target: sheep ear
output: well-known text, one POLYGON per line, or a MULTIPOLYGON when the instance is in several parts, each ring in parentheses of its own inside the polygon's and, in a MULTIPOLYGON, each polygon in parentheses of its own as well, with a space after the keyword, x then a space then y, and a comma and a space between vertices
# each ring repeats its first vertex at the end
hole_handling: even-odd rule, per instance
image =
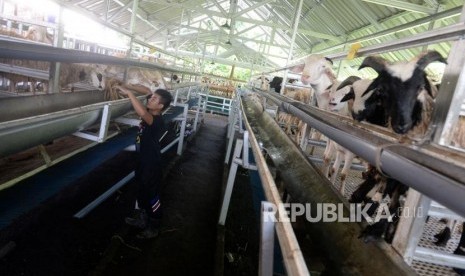
POLYGON ((349 93, 346 94, 340 101, 340 102, 344 102, 348 101, 352 99, 353 100, 355 100, 355 94, 353 89, 351 88, 349 93))
POLYGON ((423 70, 431 63, 436 61, 441 62, 447 64, 447 62, 441 55, 441 54, 436 51, 428 51, 428 52, 422 55, 417 62, 417 67, 422 70, 423 70))
POLYGON ((366 67, 370 67, 376 71, 376 72, 380 73, 380 72, 385 70, 387 63, 387 62, 384 58, 377 56, 370 56, 365 58, 359 68, 359 70, 364 68, 366 67))
POLYGON ((362 78, 355 76, 350 76, 340 83, 341 84, 337 87, 337 91, 338 90, 348 85, 351 85, 356 81, 360 80, 362 78))
POLYGON ((331 63, 333 66, 334 64, 333 62, 332 59, 325 57, 325 59, 331 63))

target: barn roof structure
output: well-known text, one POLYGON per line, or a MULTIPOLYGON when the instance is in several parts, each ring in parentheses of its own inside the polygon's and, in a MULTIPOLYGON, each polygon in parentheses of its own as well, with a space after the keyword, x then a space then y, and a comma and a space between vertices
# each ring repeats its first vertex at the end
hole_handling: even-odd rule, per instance
MULTIPOLYGON (((325 55, 350 51, 350 46, 359 44, 361 48, 404 38, 458 22, 464 0, 441 1, 437 0, 394 0, 390 1, 374 0, 228 0, 220 1, 200 0, 53 0, 58 4, 88 16, 100 23, 133 37, 136 41, 160 51, 181 57, 203 60, 265 71, 275 69, 313 53, 320 53, 325 55)), ((411 59, 426 47, 417 47, 386 53, 388 59, 395 60, 411 59)), ((343 63, 341 76, 350 75, 361 61, 354 60, 343 63)), ((447 56, 450 47, 449 41, 430 46, 447 56)))

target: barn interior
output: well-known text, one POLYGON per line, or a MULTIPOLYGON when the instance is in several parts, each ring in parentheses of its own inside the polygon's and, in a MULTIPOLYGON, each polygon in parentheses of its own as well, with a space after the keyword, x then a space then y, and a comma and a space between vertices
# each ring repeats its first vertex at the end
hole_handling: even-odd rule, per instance
POLYGON ((465 13, 463 0, 307 0, 0 0, 0 275, 153 275, 371 275, 465 275, 465 203, 465 93, 464 84, 465 13), (158 237, 148 240, 137 239, 137 230, 125 224, 124 219, 133 213, 136 189, 134 141, 140 121, 129 100, 114 87, 123 84, 131 88, 142 103, 158 89, 167 89, 175 99, 163 116, 169 130, 162 151, 165 160, 162 202, 166 206, 158 237), (367 110, 369 100, 379 96, 374 106, 383 108, 382 123, 361 119, 355 110, 367 110), (410 98, 413 125, 402 120, 408 93, 419 93, 410 98), (373 185, 357 200, 361 187, 373 185), (352 95, 345 106, 341 97, 352 95), (362 108, 355 102, 363 98, 362 108))

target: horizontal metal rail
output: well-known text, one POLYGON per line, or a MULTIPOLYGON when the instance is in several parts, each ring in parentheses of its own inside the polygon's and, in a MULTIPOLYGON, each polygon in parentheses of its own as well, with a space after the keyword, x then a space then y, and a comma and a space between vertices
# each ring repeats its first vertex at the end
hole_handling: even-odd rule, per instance
POLYGON ((411 187, 459 214, 465 217, 465 205, 462 200, 465 196, 465 155, 454 150, 433 144, 426 143, 422 145, 415 144, 399 143, 400 136, 382 128, 356 122, 348 118, 297 102, 288 99, 275 93, 256 92, 278 104, 282 110, 296 116, 337 143, 348 149, 368 162, 374 165, 378 164, 384 173, 411 187))
POLYGON ((45 70, 35 69, 25 67, 21 66, 17 66, 8 64, 4 64, 0 63, 0 72, 3 72, 17 74, 26 76, 38 79, 47 80, 49 79, 49 72, 45 70))
POLYGON ((33 44, 14 39, 8 40, 0 40, 0 58, 7 58, 27 60, 38 60, 54 62, 80 63, 103 64, 111 64, 125 66, 130 66, 146 68, 193 75, 201 75, 198 73, 182 70, 173 66, 169 66, 136 60, 116 57, 84 51, 66 49, 45 45, 33 44))

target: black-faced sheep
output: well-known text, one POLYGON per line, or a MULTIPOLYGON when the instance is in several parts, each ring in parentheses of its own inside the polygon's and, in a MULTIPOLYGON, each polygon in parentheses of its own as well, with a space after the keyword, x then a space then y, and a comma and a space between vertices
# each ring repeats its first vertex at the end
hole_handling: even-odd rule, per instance
MULTIPOLYGON (((430 84, 424 71, 425 67, 432 62, 437 61, 446 63, 446 60, 438 53, 434 51, 424 54, 409 62, 400 62, 391 64, 381 57, 367 57, 359 68, 371 67, 378 73, 378 77, 373 80, 362 94, 361 97, 371 94, 364 102, 364 106, 371 106, 371 110, 376 110, 377 107, 382 107, 382 115, 381 122, 386 121, 388 125, 395 133, 407 135, 412 138, 422 138, 426 132, 430 122, 434 103, 433 95, 436 95, 436 87, 430 84), (368 99, 372 101, 368 105, 368 99)), ((388 223, 386 219, 382 219, 381 221, 366 228, 362 235, 367 241, 380 236, 380 234, 386 235, 386 240, 389 242, 393 234, 393 225, 388 223)), ((388 179, 389 185, 383 194, 389 195, 391 199, 390 208, 395 214, 399 204, 399 196, 407 190, 406 186, 397 181, 388 179)), ((360 115, 364 112, 355 112, 355 115, 360 115)))

